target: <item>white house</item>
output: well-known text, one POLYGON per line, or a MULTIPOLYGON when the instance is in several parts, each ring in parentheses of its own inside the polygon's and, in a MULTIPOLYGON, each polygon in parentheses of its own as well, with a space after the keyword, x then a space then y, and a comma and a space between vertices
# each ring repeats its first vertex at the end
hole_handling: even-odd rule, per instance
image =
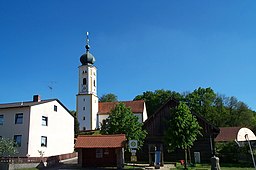
MULTIPOLYGON (((97 68, 93 65, 95 61, 95 57, 89 52, 90 47, 88 43, 89 41, 87 32, 86 47, 86 53, 80 57, 80 61, 82 65, 79 66, 78 85, 77 103, 76 107, 77 115, 80 126, 80 130, 94 130, 100 127, 100 125, 104 119, 106 119, 109 115, 112 108, 118 103, 114 102, 99 103, 97 93, 97 68)), ((124 102, 127 107, 130 107, 134 114, 139 117, 139 121, 142 123, 147 119, 147 115, 145 103, 142 99, 141 101, 130 101, 124 102)))
POLYGON ((14 139, 18 146, 18 153, 14 156, 25 157, 40 157, 40 152, 42 151, 46 157, 51 156, 65 154, 74 152, 74 117, 70 113, 68 109, 57 99, 41 100, 39 95, 33 96, 33 101, 23 102, 10 103, 6 104, 0 104, 0 137, 14 139))

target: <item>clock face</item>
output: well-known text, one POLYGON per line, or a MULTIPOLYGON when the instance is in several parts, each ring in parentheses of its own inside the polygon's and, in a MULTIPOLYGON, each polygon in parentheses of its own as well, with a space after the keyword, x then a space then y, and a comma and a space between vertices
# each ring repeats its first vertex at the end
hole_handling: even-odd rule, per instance
POLYGON ((85 92, 86 90, 86 86, 83 85, 82 88, 82 92, 85 92))

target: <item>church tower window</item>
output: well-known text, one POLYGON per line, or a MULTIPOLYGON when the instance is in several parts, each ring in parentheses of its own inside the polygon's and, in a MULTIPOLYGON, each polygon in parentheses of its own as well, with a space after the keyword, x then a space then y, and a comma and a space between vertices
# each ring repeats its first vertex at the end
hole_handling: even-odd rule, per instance
POLYGON ((83 78, 83 85, 86 85, 86 78, 83 78))

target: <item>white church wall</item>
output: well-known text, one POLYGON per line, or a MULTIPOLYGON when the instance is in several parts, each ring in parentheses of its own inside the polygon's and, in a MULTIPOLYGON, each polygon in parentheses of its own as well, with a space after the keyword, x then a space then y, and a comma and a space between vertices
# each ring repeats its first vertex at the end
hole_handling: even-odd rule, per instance
POLYGON ((97 116, 99 117, 99 128, 100 126, 103 122, 103 120, 106 120, 109 116, 109 114, 103 114, 105 115, 101 115, 97 116))
POLYGON ((87 130, 91 129, 91 119, 92 121, 91 112, 92 108, 91 107, 91 95, 78 95, 77 98, 77 110, 78 120, 80 124, 80 130, 87 130))
POLYGON ((144 123, 147 119, 149 117, 147 115, 147 111, 145 101, 144 103, 144 107, 142 115, 142 120, 144 123))

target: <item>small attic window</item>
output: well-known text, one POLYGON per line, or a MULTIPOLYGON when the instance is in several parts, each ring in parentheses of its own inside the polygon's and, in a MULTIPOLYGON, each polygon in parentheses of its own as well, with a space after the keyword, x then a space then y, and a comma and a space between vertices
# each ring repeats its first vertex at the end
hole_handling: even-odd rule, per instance
POLYGON ((57 107, 58 106, 54 105, 54 111, 57 112, 57 107))

